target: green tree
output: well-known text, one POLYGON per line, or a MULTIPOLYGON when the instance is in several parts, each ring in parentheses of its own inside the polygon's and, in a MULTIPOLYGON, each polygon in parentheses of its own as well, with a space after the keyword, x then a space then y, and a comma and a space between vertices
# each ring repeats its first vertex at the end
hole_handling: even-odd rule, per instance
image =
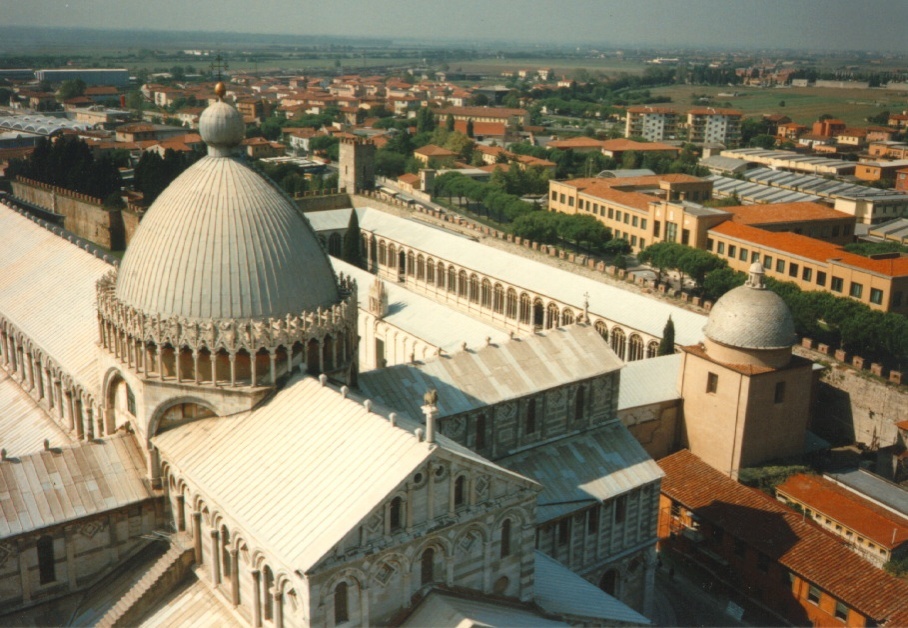
POLYGON ((552 212, 534 211, 517 217, 511 225, 511 231, 515 236, 546 244, 555 244, 558 239, 558 231, 557 227, 558 217, 564 215, 552 212))
POLYGON ((472 119, 468 119, 466 127, 466 133, 467 137, 472 138, 474 137, 474 126, 473 121, 472 119))
POLYGON ((359 268, 365 267, 362 251, 362 236, 357 214, 355 208, 351 214, 343 240, 342 259, 346 262, 359 268))
POLYGON ((143 94, 139 90, 135 90, 128 93, 126 97, 126 104, 127 108, 135 112, 137 117, 141 117, 143 111, 145 107, 145 99, 143 94))
POLYGON ((391 178, 395 178, 403 174, 406 170, 406 163, 407 157, 399 153, 385 149, 376 150, 375 161, 375 170, 378 175, 391 178))
POLYGON ((658 356, 670 355, 674 353, 675 337, 675 330, 673 321, 670 314, 669 317, 664 327, 662 339, 660 341, 657 353, 658 356))
POLYGON ((263 121, 261 125, 261 132, 263 137, 271 141, 275 141, 280 139, 282 135, 284 122, 283 118, 272 116, 263 121))
POLYGON ((84 95, 86 87, 85 82, 79 79, 64 81, 57 92, 56 97, 59 102, 61 102, 84 95))
POLYGON ((446 118, 446 122, 445 127, 448 132, 453 132, 455 128, 455 120, 452 114, 449 113, 446 118))

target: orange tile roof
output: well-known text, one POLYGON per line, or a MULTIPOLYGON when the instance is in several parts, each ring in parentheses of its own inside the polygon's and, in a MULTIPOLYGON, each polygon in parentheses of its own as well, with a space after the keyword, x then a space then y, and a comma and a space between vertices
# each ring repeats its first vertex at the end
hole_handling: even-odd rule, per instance
POLYGON ((744 541, 773 560, 879 623, 890 625, 908 625, 908 583, 877 568, 848 549, 842 541, 804 520, 801 515, 761 492, 742 485, 709 466, 688 450, 682 450, 657 462, 665 473, 661 488, 663 494, 693 511, 702 519, 720 526, 733 537, 744 541))
POLYGON ((412 174, 408 173, 398 177, 398 181, 410 185, 414 185, 419 183, 420 179, 419 174, 412 174))
MULTIPOLYGON (((505 123, 473 121, 473 134, 481 136, 506 136, 506 127, 505 123)), ((468 122, 464 120, 455 120, 455 130, 466 135, 468 122)))
POLYGON ((550 141, 545 145, 549 148, 563 149, 582 148, 601 148, 604 143, 603 141, 587 137, 581 136, 572 138, 550 141))
POLYGON ((513 116, 527 116, 527 111, 523 109, 473 106, 466 106, 462 107, 449 107, 438 111, 436 115, 447 115, 447 114, 478 117, 492 117, 509 118, 513 116))
POLYGON ((679 148, 665 144, 656 142, 638 142, 631 139, 618 139, 608 140, 601 143, 603 151, 635 151, 639 152, 646 151, 668 151, 679 152, 679 148))
POLYGON ((414 154, 418 154, 430 157, 446 157, 455 156, 457 153, 436 145, 429 144, 414 150, 414 154))
POLYGON ((796 222, 816 220, 849 219, 854 223, 854 216, 835 210, 814 202, 794 202, 792 203, 782 203, 723 207, 722 209, 733 214, 733 219, 739 223, 752 225, 796 222))
POLYGON ((908 520, 887 510, 832 482, 821 477, 802 474, 792 476, 776 488, 777 493, 790 497, 852 529, 862 536, 885 548, 892 550, 908 541, 908 520))
POLYGON ((476 169, 491 173, 495 172, 496 170, 500 170, 503 172, 509 172, 511 165, 510 163, 496 163, 482 166, 476 167, 476 169))
POLYGON ((908 256, 886 259, 873 259, 848 252, 836 245, 802 235, 789 232, 771 232, 729 220, 710 228, 709 232, 735 238, 750 243, 821 262, 832 262, 839 265, 852 267, 890 277, 899 277, 908 276, 908 256))

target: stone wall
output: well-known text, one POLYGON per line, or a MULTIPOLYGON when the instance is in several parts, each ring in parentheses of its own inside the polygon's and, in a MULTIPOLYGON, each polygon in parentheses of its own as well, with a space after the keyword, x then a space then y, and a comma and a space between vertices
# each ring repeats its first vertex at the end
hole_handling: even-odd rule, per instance
POLYGON ((326 194, 318 193, 308 193, 293 197, 293 199, 302 212, 322 211, 351 208, 352 204, 350 197, 344 190, 333 190, 326 194))
POLYGON ((834 444, 857 442, 872 447, 885 447, 896 443, 898 436, 897 423, 908 420, 908 392, 905 387, 888 384, 856 369, 833 363, 821 376, 812 429, 834 444))
POLYGON ((97 514, 93 516, 11 537, 0 542, 0 609, 11 610, 47 601, 89 586, 148 544, 141 536, 161 526, 163 519, 163 500, 153 499, 125 508, 97 514), (53 539, 54 578, 51 582, 41 583, 37 546, 38 539, 44 535, 53 539))
POLYGON ((679 422, 682 412, 682 403, 680 399, 632 408, 619 410, 618 417, 634 437, 654 460, 658 460, 678 450, 679 446, 680 429, 679 422))
POLYGON ((20 178, 12 183, 13 195, 17 198, 51 211, 64 217, 64 228, 79 237, 111 250, 124 250, 126 241, 122 212, 118 210, 109 211, 103 207, 102 200, 65 189, 20 178))

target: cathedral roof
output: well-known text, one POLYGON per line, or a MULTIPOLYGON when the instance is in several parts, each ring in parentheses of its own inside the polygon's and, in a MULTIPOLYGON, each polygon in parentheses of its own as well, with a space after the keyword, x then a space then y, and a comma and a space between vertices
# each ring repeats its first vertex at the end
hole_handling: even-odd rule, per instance
POLYGON ((145 312, 191 319, 255 318, 278 317, 331 305, 340 299, 336 280, 328 258, 313 231, 290 199, 267 180, 229 154, 242 138, 242 118, 234 108, 220 101, 204 111, 199 129, 210 153, 179 176, 150 207, 124 257, 117 282, 117 297, 124 303, 145 312))
POLYGON ((597 376, 622 368, 622 362, 593 327, 586 325, 574 325, 548 330, 500 344, 440 357, 421 363, 401 365, 362 373, 359 377, 359 387, 365 393, 393 404, 417 419, 422 416, 421 401, 410 391, 436 389, 439 395, 438 408, 440 417, 450 416, 597 376))
POLYGON ((775 293, 765 288, 763 281, 763 267, 757 262, 751 266, 750 277, 745 285, 734 289, 722 296, 715 304, 710 313, 707 325, 704 329, 706 336, 712 340, 728 346, 745 349, 778 349, 791 347, 797 340, 793 319, 790 311, 784 300, 775 293))
POLYGON ((214 500, 244 534, 288 566, 306 571, 316 565, 347 533, 368 517, 418 466, 443 451, 509 477, 514 483, 534 488, 535 484, 511 471, 501 468, 439 433, 433 445, 415 437, 415 429, 426 427, 401 415, 393 425, 376 403, 370 411, 350 394, 345 395, 307 375, 292 380, 267 403, 254 410, 236 415, 197 420, 159 433, 152 440, 165 459, 175 461, 184 475, 205 496, 214 500))

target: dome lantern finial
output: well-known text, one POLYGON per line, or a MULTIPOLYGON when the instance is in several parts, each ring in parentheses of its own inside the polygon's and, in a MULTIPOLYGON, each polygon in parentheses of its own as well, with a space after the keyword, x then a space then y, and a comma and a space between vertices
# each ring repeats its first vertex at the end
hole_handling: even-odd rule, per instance
POLYGON ((227 157, 231 155, 233 150, 241 143, 245 136, 246 127, 242 115, 232 106, 221 100, 227 89, 220 82, 216 90, 219 100, 205 109, 199 118, 199 132, 203 140, 208 146, 208 155, 214 157, 227 157))
POLYGON ((765 290, 766 288, 764 281, 764 269, 760 262, 756 261, 749 267, 749 276, 745 284, 746 285, 751 288, 761 290, 765 290))
POLYGON ((215 86, 214 91, 220 101, 223 101, 227 91, 226 86, 223 82, 219 81, 215 86))

